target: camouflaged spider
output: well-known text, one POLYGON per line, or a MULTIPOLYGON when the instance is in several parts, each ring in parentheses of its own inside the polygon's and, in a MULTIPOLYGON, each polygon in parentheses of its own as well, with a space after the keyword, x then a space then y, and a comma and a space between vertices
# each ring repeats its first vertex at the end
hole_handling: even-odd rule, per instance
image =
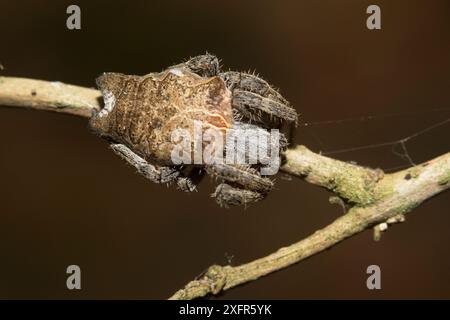
POLYGON ((174 165, 170 155, 174 145, 170 135, 177 128, 193 129, 193 121, 201 121, 209 126, 225 131, 245 127, 267 132, 271 128, 285 128, 297 123, 297 113, 282 96, 265 81, 252 74, 230 71, 221 73, 218 60, 214 55, 207 54, 194 57, 183 63, 171 67, 160 73, 151 73, 143 76, 127 75, 115 73, 105 73, 97 79, 97 84, 101 90, 104 98, 104 107, 99 111, 95 111, 90 121, 90 126, 94 132, 110 141, 112 150, 134 167, 146 178, 157 183, 165 183, 176 182, 179 188, 185 191, 193 191, 206 172, 221 181, 212 195, 221 206, 246 204, 260 200, 273 188, 273 182, 268 178, 262 176, 257 170, 260 164, 245 165, 227 164, 197 165, 174 165))

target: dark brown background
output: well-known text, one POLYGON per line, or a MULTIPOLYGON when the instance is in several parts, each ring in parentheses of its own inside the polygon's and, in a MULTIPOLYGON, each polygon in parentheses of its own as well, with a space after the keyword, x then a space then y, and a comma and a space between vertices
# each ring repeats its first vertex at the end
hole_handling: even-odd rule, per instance
MULTIPOLYGON (((450 112, 429 112, 437 108, 449 108, 450 68, 450 1, 336 1, 76 1, 82 10, 82 31, 68 31, 65 26, 67 1, 2 1, 0 5, 0 61, 5 68, 0 74, 60 81, 93 87, 95 77, 106 70, 140 75, 155 71, 207 50, 222 58, 225 68, 241 70, 254 69, 279 88, 300 112, 302 121, 315 121, 421 110, 418 115, 385 118, 371 121, 300 128, 297 140, 318 152, 400 139, 448 117, 450 112), (374 2, 382 7, 382 31, 368 31, 365 26, 365 8, 374 2)), ((0 258, 0 298, 165 298, 212 264, 225 264, 231 255, 233 264, 244 263, 299 240, 335 219, 341 212, 341 208, 328 204, 328 192, 298 180, 277 179, 277 189, 264 201, 248 208, 220 209, 209 196, 212 186, 208 179, 203 182, 198 193, 190 194, 146 182, 109 150, 106 143, 89 133, 85 119, 49 113, 0 108, 0 258), (82 267, 82 291, 70 291, 65 288, 65 269, 71 263, 82 267)), ((390 229, 379 244, 373 241, 371 232, 366 232, 296 266, 226 293, 224 298, 450 298, 450 194, 443 194, 416 209, 403 224, 390 229), (382 291, 369 291, 366 287, 366 267, 377 263, 382 269, 382 291)), ((449 151, 449 125, 414 138, 406 145, 417 163, 449 151)), ((387 168, 406 164, 387 147, 335 155, 340 159, 356 161, 364 165, 387 168)))

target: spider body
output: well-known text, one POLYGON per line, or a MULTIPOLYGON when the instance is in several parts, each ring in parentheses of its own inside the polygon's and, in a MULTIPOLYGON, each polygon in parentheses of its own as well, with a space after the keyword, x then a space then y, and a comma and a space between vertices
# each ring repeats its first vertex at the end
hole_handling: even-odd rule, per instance
MULTIPOLYGON (((194 135, 196 121, 202 123, 202 130, 215 129, 226 134, 230 129, 239 130, 251 128, 253 132, 266 134, 272 128, 282 128, 284 124, 292 125, 296 123, 297 115, 295 111, 284 98, 265 81, 254 75, 232 71, 220 72, 218 60, 215 56, 208 54, 192 58, 186 62, 169 68, 161 73, 151 73, 144 76, 127 75, 115 73, 105 73, 97 79, 97 83, 102 92, 105 104, 102 110, 95 112, 90 121, 90 126, 94 132, 110 141, 112 150, 137 169, 140 173, 153 182, 162 183, 176 182, 179 188, 185 191, 193 191, 206 172, 221 181, 213 195, 218 203, 224 206, 246 204, 263 199, 273 187, 272 181, 258 172, 261 163, 253 163, 248 165, 224 163, 177 165, 173 163, 172 152, 176 146, 173 139, 173 132, 181 128, 194 135)), ((278 141, 269 147, 278 151, 286 144, 278 141)), ((245 143, 239 147, 245 149, 249 145, 245 143)))
POLYGON ((98 86, 103 89, 103 94, 106 98, 105 108, 92 118, 90 123, 92 128, 102 136, 116 142, 126 145, 140 156, 159 165, 172 166, 171 152, 175 146, 171 136, 176 129, 185 129, 194 135, 194 121, 198 121, 204 124, 204 131, 209 127, 225 130, 231 126, 232 120, 231 92, 220 77, 203 78, 190 71, 177 68, 173 68, 161 73, 142 76, 131 76, 113 73, 105 73, 97 79, 98 86))

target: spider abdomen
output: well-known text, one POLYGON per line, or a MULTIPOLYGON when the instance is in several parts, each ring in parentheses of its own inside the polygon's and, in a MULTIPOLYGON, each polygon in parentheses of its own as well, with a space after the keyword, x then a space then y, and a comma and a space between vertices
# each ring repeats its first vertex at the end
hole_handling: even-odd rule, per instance
POLYGON ((215 127, 222 130, 231 126, 232 120, 231 93, 226 87, 224 82, 220 77, 203 78, 191 72, 180 69, 171 69, 162 73, 143 76, 131 76, 113 73, 106 73, 98 78, 97 82, 105 98, 105 107, 91 118, 90 125, 97 133, 114 141, 123 143, 147 160, 152 160, 164 165, 172 165, 171 152, 175 146, 172 140, 172 133, 177 129, 185 129, 194 135, 194 121, 202 122, 204 128, 215 127))

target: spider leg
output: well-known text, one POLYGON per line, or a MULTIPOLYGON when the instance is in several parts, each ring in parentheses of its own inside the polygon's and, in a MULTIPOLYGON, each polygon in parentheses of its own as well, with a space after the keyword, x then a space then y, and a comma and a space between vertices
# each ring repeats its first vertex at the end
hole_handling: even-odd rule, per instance
POLYGON ((203 77, 209 77, 218 76, 220 67, 219 61, 217 57, 208 53, 204 55, 199 55, 191 58, 183 63, 172 66, 168 69, 184 68, 189 70, 203 77))
POLYGON ((187 166, 181 169, 181 175, 177 180, 177 185, 179 189, 185 192, 191 192, 196 190, 196 186, 200 183, 203 178, 205 174, 205 171, 200 167, 194 166, 190 165, 192 166, 187 166))
POLYGON ((270 179, 261 177, 255 169, 245 165, 232 165, 224 163, 221 164, 217 163, 207 167, 207 172, 212 175, 215 176, 229 184, 237 185, 246 189, 252 190, 264 193, 268 193, 272 189, 273 185, 272 181, 270 179))
POLYGON ((216 187, 215 191, 212 195, 220 206, 227 207, 231 205, 246 205, 250 203, 259 201, 259 200, 263 199, 263 195, 257 192, 243 189, 230 186, 229 184, 223 183, 216 187))
POLYGON ((267 193, 272 189, 273 183, 270 179, 261 177, 255 169, 248 166, 223 164, 216 163, 207 167, 207 172, 212 176, 214 176, 223 182, 217 187, 215 192, 212 196, 216 198, 216 200, 219 204, 224 206, 231 205, 246 204, 258 201, 264 198, 267 193))
POLYGON ((263 124, 274 122, 275 119, 283 120, 288 122, 295 123, 297 120, 297 112, 292 108, 279 102, 252 92, 237 89, 233 91, 233 108, 237 110, 242 116, 252 122, 263 124))
POLYGON ((139 173, 149 180, 155 183, 165 183, 176 182, 179 188, 184 191, 193 191, 196 189, 196 185, 189 177, 183 176, 177 168, 162 166, 155 166, 149 163, 126 146, 122 144, 111 144, 110 146, 114 153, 115 153, 123 159, 129 164, 136 168, 139 173))
POLYGON ((233 107, 237 114, 238 118, 244 118, 250 122, 255 122, 261 125, 272 127, 281 127, 282 122, 288 122, 288 124, 296 124, 298 116, 295 110, 291 107, 289 103, 280 93, 264 80, 252 74, 231 71, 220 73, 220 75, 226 83, 228 88, 233 91, 233 107))
POLYGON ((258 94, 263 97, 269 98, 287 106, 291 104, 274 88, 265 80, 253 74, 246 73, 242 72, 232 71, 228 71, 220 73, 220 77, 222 77, 230 90, 238 89, 251 92, 258 94))

